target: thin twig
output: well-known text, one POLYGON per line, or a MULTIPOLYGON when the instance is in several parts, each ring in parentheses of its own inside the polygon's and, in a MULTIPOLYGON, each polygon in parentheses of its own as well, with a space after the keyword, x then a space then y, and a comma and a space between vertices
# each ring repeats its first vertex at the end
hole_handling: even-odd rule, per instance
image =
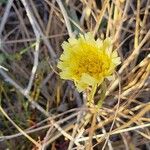
MULTIPOLYGON (((60 127, 50 116, 48 112, 47 112, 37 103, 28 95, 25 95, 24 89, 21 87, 14 81, 0 68, 0 74, 4 77, 7 82, 8 82, 21 92, 29 101, 32 105, 45 115, 46 116, 51 118, 48 119, 52 119, 50 121, 53 126, 59 131, 60 131, 60 133, 70 140, 73 140, 73 138, 60 127)), ((74 143, 79 146, 81 145, 77 142, 74 143)))
POLYGON ((9 15, 10 10, 12 6, 14 0, 10 0, 7 2, 7 6, 6 6, 4 15, 1 21, 0 28, 0 38, 4 29, 5 24, 9 15))
MULTIPOLYGON (((146 123, 148 124, 143 124, 141 125, 128 128, 115 131, 116 132, 111 132, 110 135, 113 135, 123 133, 125 132, 137 130, 143 128, 150 127, 150 123, 146 123)), ((108 133, 103 134, 97 135, 96 135, 92 137, 94 139, 99 138, 105 136, 107 136, 108 133)), ((89 137, 85 137, 81 138, 75 140, 79 142, 90 140, 89 139, 89 137)))
POLYGON ((52 58, 56 58, 56 55, 53 49, 48 40, 43 33, 38 23, 35 18, 32 14, 31 10, 27 1, 28 0, 21 0, 23 5, 24 5, 27 15, 33 28, 34 32, 34 33, 39 34, 40 34, 40 35, 43 39, 44 42, 47 46, 50 54, 52 58))
POLYGON ((109 132, 110 134, 114 126, 117 116, 119 110, 120 102, 121 88, 121 80, 118 73, 116 71, 116 73, 118 77, 119 83, 119 87, 118 100, 116 107, 117 107, 115 113, 114 118, 109 131, 108 135, 104 144, 102 148, 102 150, 104 150, 108 141, 109 141, 109 135, 110 137, 109 132))
POLYGON ((0 105, 0 110, 5 117, 9 120, 18 131, 20 131, 20 133, 21 133, 34 144, 39 148, 42 146, 31 137, 26 133, 13 121, 7 114, 0 105))
POLYGON ((75 125, 73 130, 72 135, 73 140, 70 141, 68 148, 68 150, 71 150, 74 144, 75 138, 75 136, 77 132, 78 126, 79 128, 79 123, 81 119, 82 115, 83 112, 81 110, 78 114, 77 119, 77 121, 75 125))
POLYGON ((29 95, 25 94, 25 90, 20 86, 11 78, 4 72, 6 71, 3 71, 0 67, 0 73, 5 80, 6 81, 8 82, 13 86, 22 94, 28 99, 31 104, 41 112, 43 112, 41 113, 48 117, 49 116, 48 112, 47 112, 37 103, 32 99, 29 95))
POLYGON ((64 17, 67 29, 70 37, 74 36, 72 31, 71 26, 68 15, 65 9, 61 0, 56 0, 61 10, 64 17))
MULTIPOLYGON (((136 49, 134 49, 131 55, 125 60, 118 73, 120 74, 124 71, 125 67, 126 69, 127 67, 131 62, 134 58, 135 60, 135 57, 137 57, 140 51, 140 50, 147 40, 149 39, 150 35, 150 29, 145 36, 136 49)), ((119 79, 116 79, 113 83, 109 89, 106 93, 107 96, 111 91, 113 91, 115 89, 119 82, 119 79)))
POLYGON ((28 85, 25 91, 25 94, 29 94, 30 90, 31 90, 34 79, 37 69, 38 65, 39 53, 40 39, 40 37, 41 36, 37 35, 36 46, 35 45, 34 59, 34 64, 33 65, 31 74, 28 85))

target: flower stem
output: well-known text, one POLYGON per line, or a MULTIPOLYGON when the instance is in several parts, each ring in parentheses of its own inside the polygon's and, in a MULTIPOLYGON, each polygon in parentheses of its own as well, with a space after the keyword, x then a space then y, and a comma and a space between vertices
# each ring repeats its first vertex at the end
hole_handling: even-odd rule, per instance
POLYGON ((94 105, 94 95, 96 91, 97 85, 94 85, 92 88, 92 89, 88 97, 88 101, 87 101, 89 104, 90 106, 92 103, 92 101, 94 105))
POLYGON ((100 99, 97 104, 98 108, 101 108, 104 100, 106 96, 105 93, 106 95, 106 82, 104 81, 101 85, 101 92, 100 99))

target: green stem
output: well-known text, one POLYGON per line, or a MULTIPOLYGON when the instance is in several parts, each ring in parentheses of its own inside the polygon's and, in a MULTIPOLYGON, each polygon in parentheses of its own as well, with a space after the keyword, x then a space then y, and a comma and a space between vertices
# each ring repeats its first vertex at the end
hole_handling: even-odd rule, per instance
POLYGON ((88 101, 90 105, 94 99, 94 95, 96 91, 97 85, 94 85, 92 88, 92 89, 88 97, 88 101))
POLYGON ((104 100, 106 96, 105 93, 106 95, 106 82, 104 81, 101 85, 101 92, 100 99, 97 104, 98 108, 101 108, 104 100))

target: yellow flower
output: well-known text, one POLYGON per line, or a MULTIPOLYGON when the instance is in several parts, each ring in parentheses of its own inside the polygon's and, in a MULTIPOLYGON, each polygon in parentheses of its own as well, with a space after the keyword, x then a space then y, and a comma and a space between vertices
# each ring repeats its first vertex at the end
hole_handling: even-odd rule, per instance
POLYGON ((110 38, 107 38, 103 41, 99 39, 95 40, 92 34, 87 32, 84 36, 80 34, 78 39, 74 38, 70 38, 69 37, 68 42, 63 42, 62 47, 64 51, 60 58, 60 60, 58 63, 58 68, 61 69, 60 76, 62 79, 66 79, 74 81, 77 88, 79 92, 83 91, 84 90, 89 86, 97 86, 101 84, 103 82, 104 78, 109 78, 112 74, 114 72, 115 68, 119 63, 120 65, 120 59, 118 56, 117 51, 112 51, 112 42, 110 38))

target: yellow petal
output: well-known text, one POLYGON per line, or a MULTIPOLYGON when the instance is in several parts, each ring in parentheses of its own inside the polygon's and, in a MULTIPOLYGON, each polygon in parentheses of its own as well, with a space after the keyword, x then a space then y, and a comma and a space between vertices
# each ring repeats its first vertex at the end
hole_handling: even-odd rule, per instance
POLYGON ((98 81, 94 78, 88 74, 87 73, 83 73, 80 81, 86 84, 91 85, 95 85, 98 81))
POLYGON ((67 71, 62 71, 64 72, 60 72, 60 77, 63 79, 71 79, 72 77, 72 75, 67 71))
POLYGON ((81 92, 85 90, 88 86, 89 85, 81 82, 79 82, 75 84, 77 88, 78 91, 81 92))

